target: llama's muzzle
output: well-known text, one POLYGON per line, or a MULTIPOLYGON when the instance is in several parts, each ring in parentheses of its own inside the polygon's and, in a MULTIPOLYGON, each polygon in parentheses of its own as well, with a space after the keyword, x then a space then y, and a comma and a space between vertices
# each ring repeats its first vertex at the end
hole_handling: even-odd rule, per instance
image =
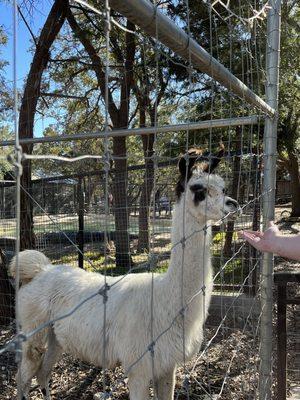
POLYGON ((229 217, 232 219, 234 219, 241 215, 241 209, 237 201, 229 197, 228 197, 225 202, 225 209, 228 214, 229 212, 229 217))

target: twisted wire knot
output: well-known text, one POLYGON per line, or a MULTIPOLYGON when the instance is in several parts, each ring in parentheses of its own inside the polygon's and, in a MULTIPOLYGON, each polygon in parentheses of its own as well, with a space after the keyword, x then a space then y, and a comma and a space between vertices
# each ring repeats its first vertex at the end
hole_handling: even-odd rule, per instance
POLYGON ((106 282, 103 288, 99 289, 98 294, 102 296, 103 298, 103 303, 106 303, 108 301, 108 297, 107 293, 110 288, 110 287, 106 282))
POLYGON ((154 352, 155 342, 152 342, 148 347, 148 350, 153 358, 154 355, 154 352))

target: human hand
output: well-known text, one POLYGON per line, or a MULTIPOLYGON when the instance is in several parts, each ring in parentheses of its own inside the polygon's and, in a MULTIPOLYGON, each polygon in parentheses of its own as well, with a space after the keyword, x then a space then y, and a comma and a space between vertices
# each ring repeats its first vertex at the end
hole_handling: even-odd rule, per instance
POLYGON ((254 231, 242 231, 238 233, 239 237, 244 239, 250 244, 258 250, 264 252, 277 253, 278 247, 278 239, 280 236, 280 232, 278 228, 274 223, 274 221, 270 221, 268 227, 264 232, 254 231))

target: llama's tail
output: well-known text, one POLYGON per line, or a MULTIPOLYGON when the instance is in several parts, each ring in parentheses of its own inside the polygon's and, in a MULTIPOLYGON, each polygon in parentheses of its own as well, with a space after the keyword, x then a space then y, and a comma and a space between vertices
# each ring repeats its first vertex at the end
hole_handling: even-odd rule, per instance
MULTIPOLYGON (((21 283, 24 284, 30 282, 35 276, 41 272, 46 270, 47 266, 51 265, 50 260, 42 253, 38 251, 34 250, 26 250, 19 253, 18 258, 18 262, 19 278, 21 283)), ((12 260, 9 267, 10 275, 16 278, 16 271, 17 267, 16 262, 16 255, 12 260)))

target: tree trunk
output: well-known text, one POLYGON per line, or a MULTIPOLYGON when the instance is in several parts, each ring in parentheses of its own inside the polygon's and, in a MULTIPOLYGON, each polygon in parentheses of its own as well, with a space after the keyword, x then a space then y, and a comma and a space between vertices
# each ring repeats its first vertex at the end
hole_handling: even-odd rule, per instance
MULTIPOLYGON (((233 167, 232 184, 231 195, 234 199, 238 199, 239 189, 239 184, 238 184, 240 176, 241 158, 240 156, 242 148, 242 128, 238 126, 236 129, 236 154, 237 154, 234 158, 233 167)), ((227 258, 232 255, 232 243, 234 228, 234 220, 229 220, 227 226, 225 240, 223 251, 224 256, 227 258)))
MULTIPOLYGON (((114 196, 116 237, 115 239, 116 255, 116 272, 122 274, 127 272, 132 265, 132 260, 130 252, 129 219, 129 214, 127 190, 128 189, 126 137, 113 137, 113 152, 116 157, 114 161, 115 169, 113 188, 114 196)), ((131 88, 133 83, 133 74, 134 60, 136 48, 135 37, 131 32, 135 30, 135 25, 127 20, 126 26, 128 30, 125 34, 125 41, 126 45, 125 52, 125 67, 120 90, 120 107, 118 111, 118 116, 117 121, 113 121, 115 128, 128 128, 129 121, 130 99, 131 88)))
POLYGON ((8 326, 13 321, 15 316, 14 307, 15 300, 14 295, 14 289, 10 282, 8 275, 8 270, 7 272, 8 265, 6 261, 6 258, 0 248, 0 326, 8 326))
MULTIPOLYGON (((142 187, 142 191, 140 199, 139 210, 139 226, 138 249, 139 252, 149 251, 150 247, 150 234, 149 227, 151 196, 153 190, 154 178, 154 164, 152 158, 154 153, 153 149, 154 139, 154 134, 149 135, 142 135, 143 150, 145 159, 145 170, 144 181, 142 187)), ((145 108, 142 107, 140 110, 140 127, 145 127, 146 115, 145 108)))
POLYGON ((84 184, 85 202, 85 212, 88 213, 91 211, 91 207, 93 202, 94 193, 96 188, 94 180, 90 177, 92 176, 87 176, 86 180, 85 178, 84 180, 84 184))
MULTIPOLYGON (((19 117, 19 126, 20 138, 33 138, 33 131, 34 121, 38 99, 40 95, 41 80, 43 71, 46 69, 50 56, 49 50, 61 28, 65 20, 68 2, 64 0, 56 0, 53 5, 41 32, 40 36, 36 45, 36 49, 27 79, 24 92, 22 99, 19 117)), ((35 248, 35 239, 33 227, 33 205, 30 196, 32 195, 31 174, 31 161, 25 160, 22 165, 23 171, 21 178, 21 183, 23 190, 21 190, 21 210, 20 223, 21 227, 20 238, 20 245, 21 249, 35 248)), ((32 145, 22 145, 22 149, 23 153, 32 154, 32 145)))
MULTIPOLYGON (((132 264, 130 253, 130 241, 128 229, 129 225, 129 212, 127 204, 127 166, 126 139, 123 137, 113 137, 113 149, 115 173, 113 180, 113 197, 115 216, 115 226, 116 232, 115 236, 116 256, 116 273, 125 273, 132 264)), ((133 78, 133 68, 135 53, 135 36, 130 32, 135 30, 134 24, 127 20, 127 30, 125 36, 126 47, 124 60, 122 59, 125 65, 124 72, 121 80, 120 95, 120 108, 116 106, 111 90, 108 87, 108 102, 107 106, 111 121, 114 129, 122 128, 124 129, 128 128, 130 99, 129 99, 133 78)), ((85 30, 81 29, 70 9, 68 15, 68 21, 75 34, 81 42, 92 61, 93 65, 92 67, 96 75, 99 89, 104 100, 106 96, 104 65, 85 30)))
POLYGON ((297 156, 293 153, 289 153, 289 161, 287 164, 287 168, 291 178, 291 184, 292 204, 292 208, 291 217, 300 217, 300 183, 299 164, 297 156))
POLYGON ((115 221, 115 236, 116 258, 116 273, 121 274, 125 273, 131 265, 130 244, 129 231, 128 233, 129 225, 129 216, 127 200, 127 169, 126 146, 126 137, 118 137, 113 139, 113 153, 116 158, 114 162, 115 170, 113 178, 113 198, 115 221))

